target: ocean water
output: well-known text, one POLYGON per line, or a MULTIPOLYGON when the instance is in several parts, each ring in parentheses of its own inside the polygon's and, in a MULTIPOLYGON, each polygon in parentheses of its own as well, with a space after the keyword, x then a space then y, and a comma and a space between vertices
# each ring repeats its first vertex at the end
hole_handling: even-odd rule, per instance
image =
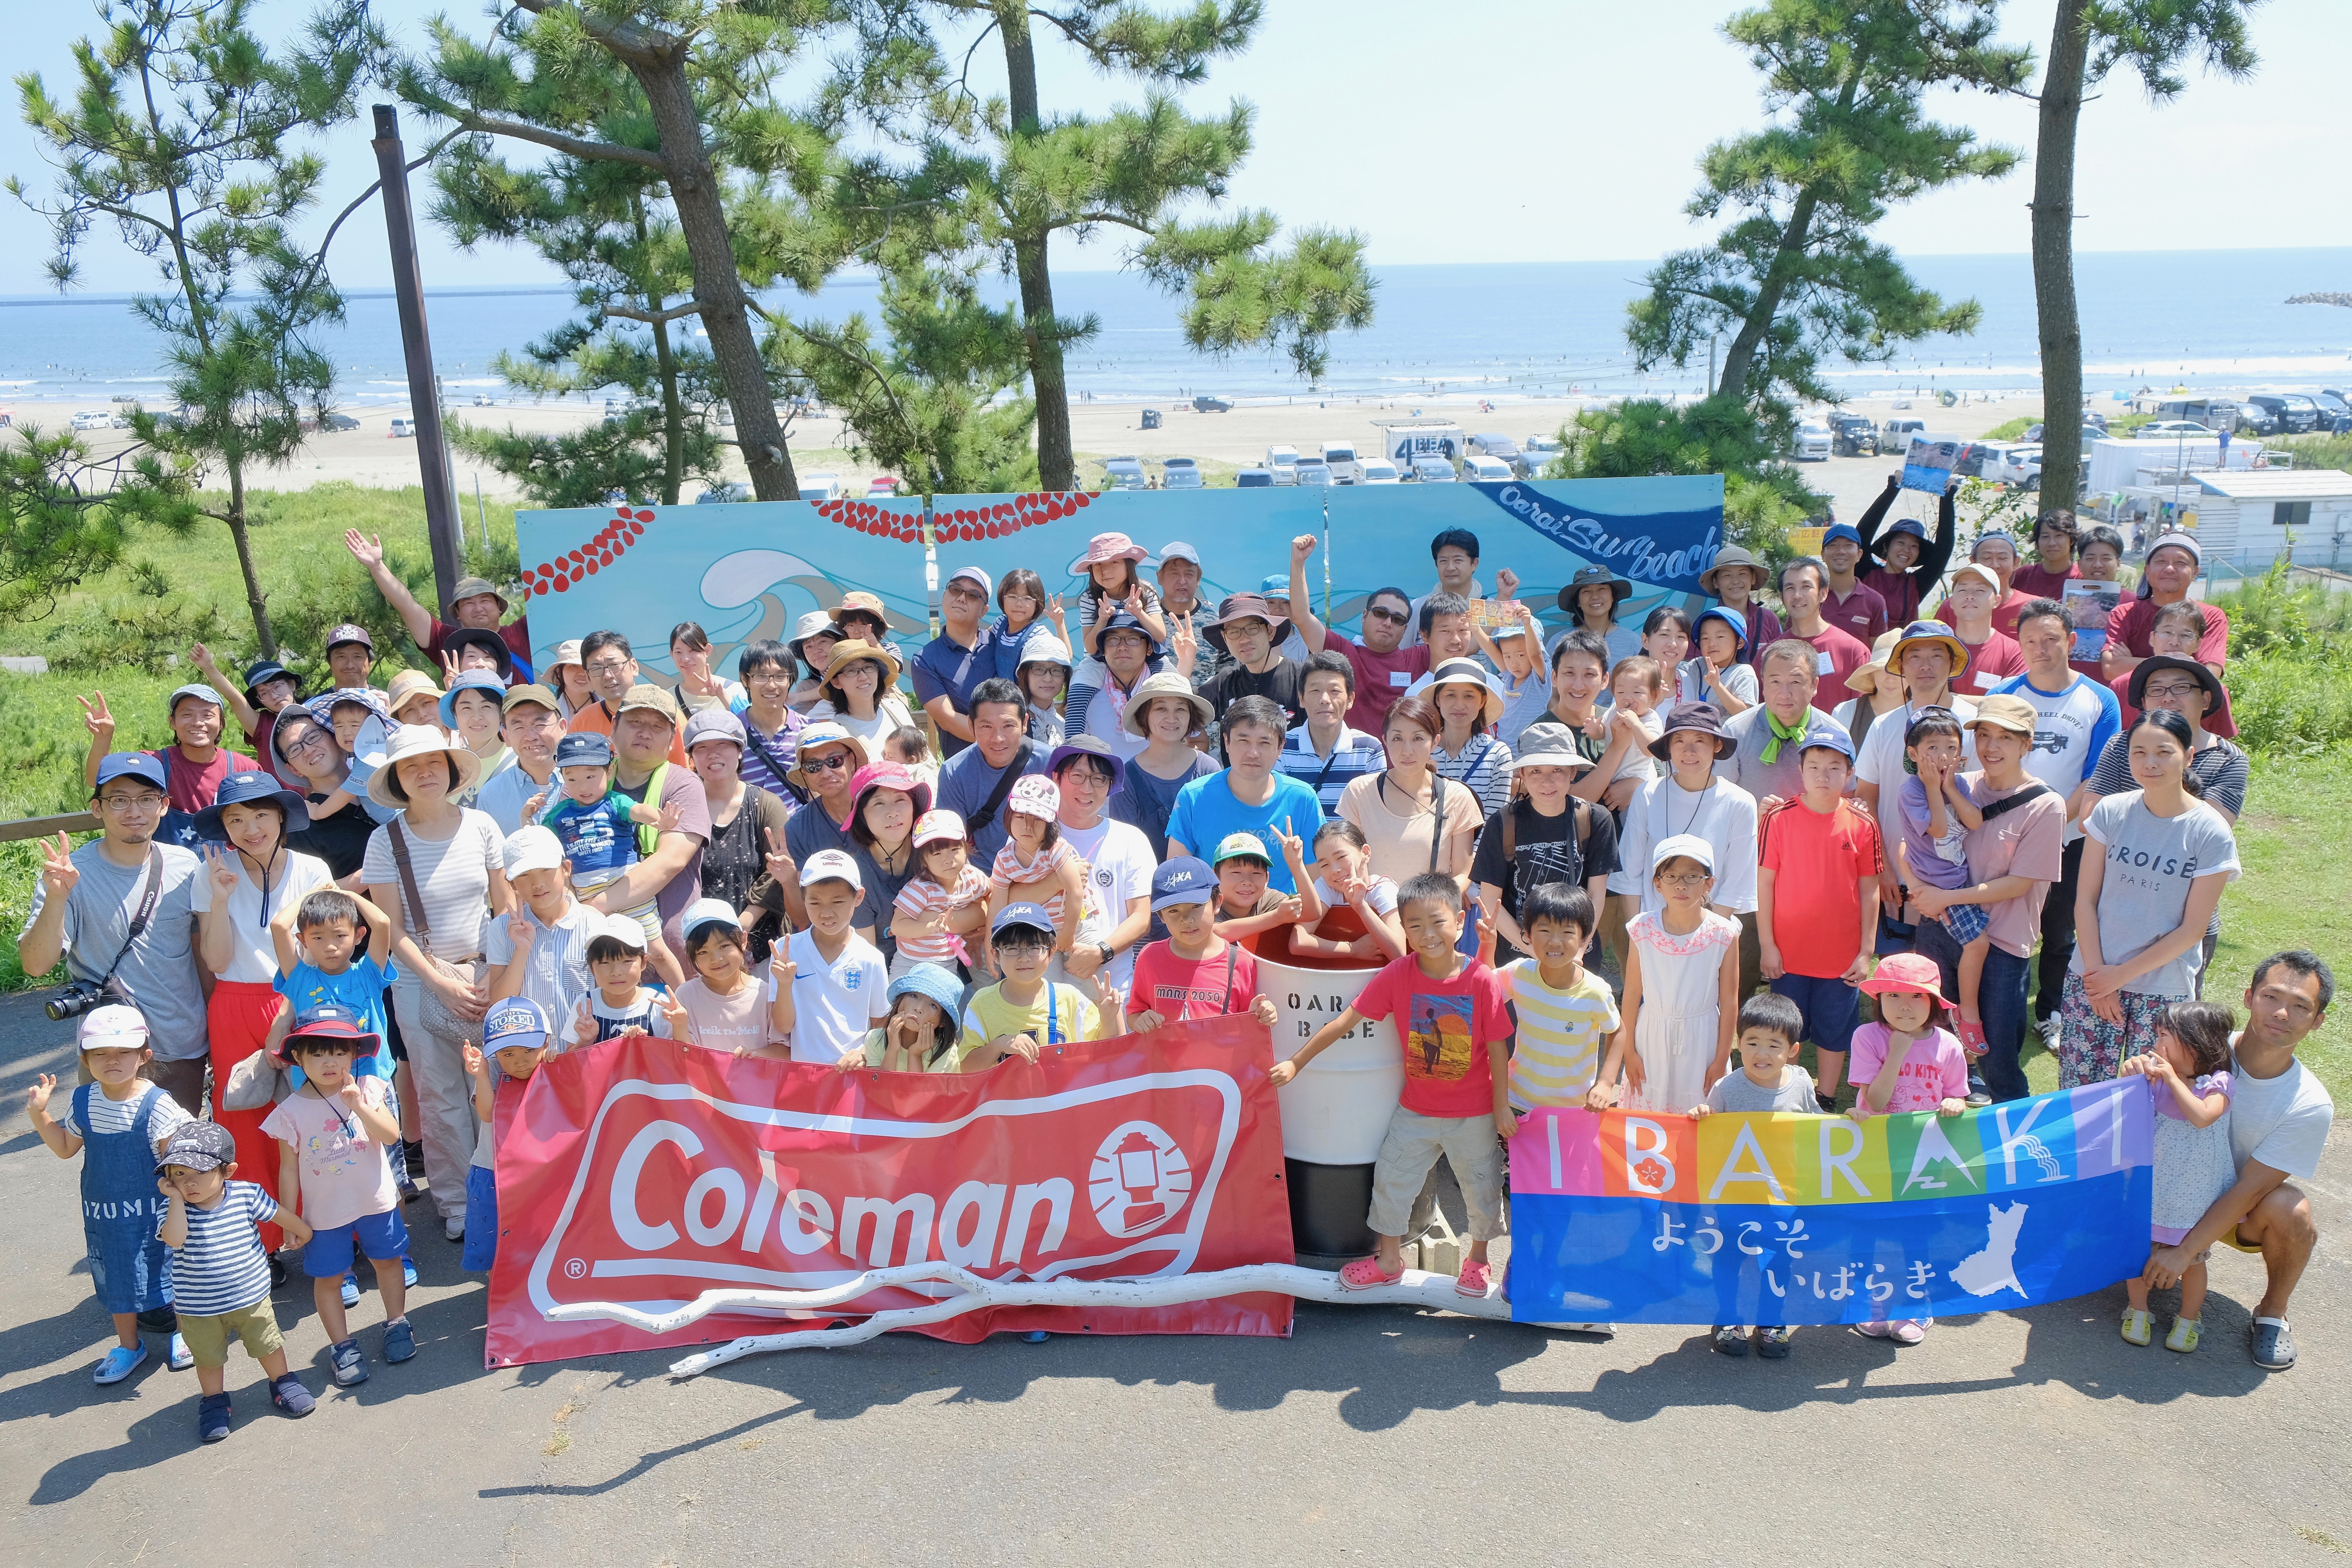
MULTIPOLYGON (((1106 399, 1171 399, 1204 391, 1256 402, 1307 395, 1395 396, 1419 402, 1698 392, 1706 372, 1639 375, 1624 348, 1622 316, 1648 263, 1630 261, 1379 268, 1376 323, 1367 331, 1335 338, 1327 377, 1312 390, 1272 354, 1202 357, 1184 347, 1173 301, 1132 272, 1067 272, 1055 280, 1059 311, 1099 318, 1099 332, 1070 353, 1070 383, 1078 395, 1106 399)), ((2352 249, 2099 253, 2076 258, 2089 393, 2183 384, 2207 390, 2340 386, 2352 380, 2352 309, 2284 303, 2297 292, 2352 289, 2352 249)), ((2036 389, 2039 356, 2029 261, 2019 256, 1911 257, 1913 274, 1948 299, 1975 298, 1984 308, 1983 326, 1972 336, 1926 341, 1887 365, 1832 365, 1834 383, 1854 393, 1945 386, 1964 390, 2036 389)), ((121 296, 0 297, 0 404, 12 395, 92 399, 160 391, 157 344, 121 296)), ((508 394, 491 362, 572 317, 570 291, 562 288, 427 289, 427 318, 446 395, 454 405, 508 394)), ((395 307, 388 289, 350 295, 345 324, 320 339, 338 364, 338 400, 348 405, 397 405, 407 401, 395 307)), ((875 285, 853 278, 814 298, 786 296, 769 302, 807 319, 873 311, 875 285)))

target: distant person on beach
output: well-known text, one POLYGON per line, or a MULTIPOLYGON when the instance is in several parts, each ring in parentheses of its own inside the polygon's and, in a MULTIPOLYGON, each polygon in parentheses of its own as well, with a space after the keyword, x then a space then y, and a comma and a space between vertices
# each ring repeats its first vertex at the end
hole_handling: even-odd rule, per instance
POLYGON ((1897 519, 1882 535, 1878 531, 1900 489, 1900 473, 1889 475, 1883 493, 1866 509, 1858 524, 1864 553, 1878 563, 1860 577, 1885 600, 1890 626, 1906 625, 1919 618, 1926 589, 1940 580, 1957 539, 1956 504, 1958 480, 1951 481, 1939 500, 1935 533, 1931 540, 1925 524, 1913 518, 1897 519))
POLYGON ((530 681, 532 654, 527 616, 518 616, 511 624, 500 626, 509 604, 487 579, 462 577, 452 589, 448 623, 428 612, 385 563, 381 537, 365 535, 353 529, 346 531, 345 544, 352 558, 361 563, 385 600, 399 616, 414 642, 434 660, 440 660, 446 638, 457 628, 476 628, 493 632, 504 642, 513 660, 516 679, 530 681))

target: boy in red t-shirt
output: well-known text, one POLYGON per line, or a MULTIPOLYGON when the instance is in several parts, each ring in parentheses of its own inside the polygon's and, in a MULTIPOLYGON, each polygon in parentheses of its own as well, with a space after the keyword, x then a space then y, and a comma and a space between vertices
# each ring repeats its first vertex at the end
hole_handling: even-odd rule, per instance
POLYGON ((1489 1292, 1488 1244, 1501 1231, 1502 1140, 1517 1129, 1507 1094, 1509 1040, 1513 1033, 1507 984, 1490 965, 1494 932, 1480 910, 1478 958, 1460 954, 1462 892, 1455 880, 1439 872, 1409 879, 1398 891, 1398 910, 1410 952, 1381 968, 1349 1006, 1272 1071, 1271 1081, 1280 1088, 1329 1045, 1365 1024, 1396 1016, 1403 1047, 1405 1084, 1377 1159, 1368 1222, 1376 1237, 1376 1256, 1349 1262, 1339 1274, 1344 1289, 1368 1289, 1398 1282, 1402 1274, 1402 1242, 1412 1205, 1441 1152, 1453 1168, 1468 1212, 1469 1254, 1458 1271, 1457 1294, 1482 1298, 1489 1292))
POLYGON ((1868 814, 1844 798, 1852 769, 1852 742, 1841 728, 1811 734, 1801 753, 1802 795, 1769 809, 1760 822, 1758 921, 1762 970, 1773 991, 1797 1004, 1817 1053, 1816 1094, 1825 1111, 1832 1111, 1859 1017, 1859 984, 1869 976, 1875 942, 1883 854, 1878 828, 1868 814))
POLYGON ((1151 913, 1160 918, 1170 933, 1167 940, 1150 943, 1138 953, 1126 1007, 1127 1029, 1139 1033, 1197 1016, 1207 1017, 1249 1010, 1270 1026, 1276 1016, 1272 1001, 1258 994, 1256 958, 1238 943, 1217 936, 1209 909, 1218 891, 1217 876, 1204 861, 1188 857, 1172 859, 1156 869, 1151 883, 1151 913))

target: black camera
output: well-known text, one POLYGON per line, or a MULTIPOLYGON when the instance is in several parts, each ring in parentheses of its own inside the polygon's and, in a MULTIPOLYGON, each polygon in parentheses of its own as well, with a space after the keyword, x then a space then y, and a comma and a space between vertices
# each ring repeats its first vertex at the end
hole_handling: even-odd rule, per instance
POLYGON ((107 985, 77 980, 69 982, 45 1004, 44 1010, 48 1019, 60 1022, 78 1017, 105 1002, 110 994, 107 985))

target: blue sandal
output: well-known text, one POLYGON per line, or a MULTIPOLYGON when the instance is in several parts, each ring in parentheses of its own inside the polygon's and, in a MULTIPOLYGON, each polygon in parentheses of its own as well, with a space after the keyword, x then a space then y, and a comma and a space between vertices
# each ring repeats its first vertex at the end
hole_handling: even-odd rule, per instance
POLYGON ((231 1434, 231 1398, 225 1393, 203 1396, 200 1402, 198 1415, 198 1434, 201 1441, 208 1444, 223 1440, 231 1434))
POLYGON ((110 1385, 125 1380, 148 1359, 149 1352, 142 1344, 135 1348, 120 1346, 112 1347, 94 1370, 93 1382, 100 1385, 110 1385))

